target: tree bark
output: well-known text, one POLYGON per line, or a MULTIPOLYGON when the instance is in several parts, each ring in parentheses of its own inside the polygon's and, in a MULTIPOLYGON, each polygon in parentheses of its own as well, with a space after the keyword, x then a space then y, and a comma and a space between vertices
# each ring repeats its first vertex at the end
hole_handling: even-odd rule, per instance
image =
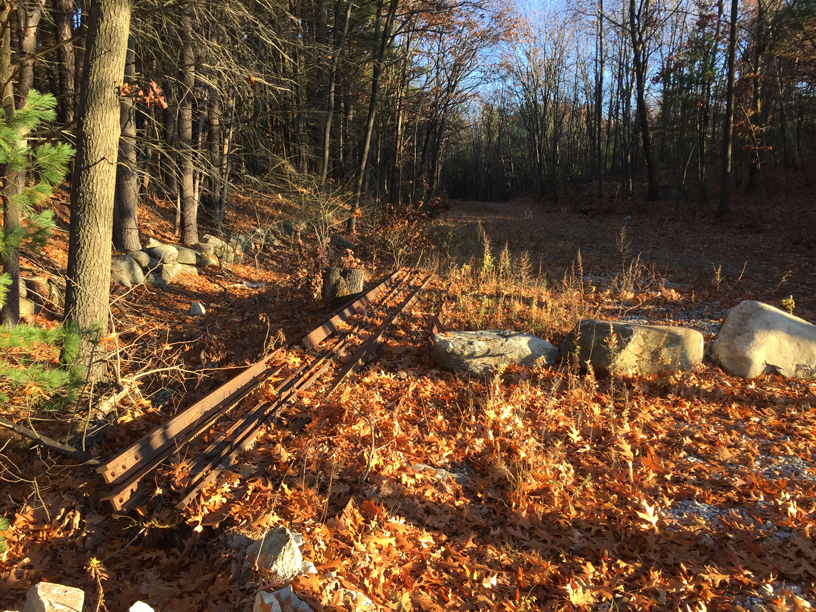
POLYGON ((187 245, 192 245, 198 242, 197 214, 197 202, 195 197, 194 176, 193 125, 192 121, 195 80, 195 57, 192 42, 193 15, 191 6, 186 8, 182 16, 182 36, 181 67, 182 95, 179 107, 179 137, 181 148, 180 172, 181 178, 181 213, 182 221, 181 234, 182 242, 187 245))
POLYGON ((60 91, 59 118, 64 125, 69 125, 73 123, 75 114, 75 70, 76 64, 73 43, 67 42, 73 37, 72 21, 74 9, 74 0, 53 0, 56 43, 63 43, 57 52, 59 64, 58 74, 60 91))
POLYGON ((77 360, 90 368, 90 376, 96 380, 105 373, 104 361, 91 363, 94 343, 108 328, 112 224, 116 178, 116 165, 120 133, 120 87, 126 59, 132 0, 95 0, 90 10, 84 68, 85 82, 80 98, 76 144, 76 157, 71 197, 71 218, 69 238, 68 277, 65 304, 65 319, 85 331, 77 360))
MULTIPOLYGON (((139 181, 137 171, 136 126, 136 114, 133 98, 123 96, 120 100, 120 119, 121 135, 119 143, 119 158, 117 166, 113 232, 114 244, 117 249, 124 251, 137 251, 141 249, 138 228, 139 181)), ((128 48, 125 66, 125 82, 132 82, 135 76, 135 42, 132 35, 128 42, 128 48)))
POLYGON ((718 215, 721 216, 730 213, 731 175, 732 149, 732 136, 734 120, 734 91, 737 36, 737 23, 739 0, 731 0, 731 11, 727 69, 726 102, 726 110, 723 131, 723 150, 721 188, 718 215))

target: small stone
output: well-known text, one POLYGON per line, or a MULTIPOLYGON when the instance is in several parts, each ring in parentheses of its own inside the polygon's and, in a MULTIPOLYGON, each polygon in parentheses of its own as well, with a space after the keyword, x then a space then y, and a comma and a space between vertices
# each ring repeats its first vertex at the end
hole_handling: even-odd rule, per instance
POLYGON ((192 302, 188 311, 190 315, 197 316, 202 316, 206 315, 206 310, 202 304, 198 302, 192 302))
POLYGON ((759 589, 760 592, 763 597, 772 597, 774 594, 774 590, 772 585, 767 583, 762 585, 759 589))
POLYGON ((793 595, 793 599, 795 604, 800 608, 809 609, 812 607, 810 602, 801 597, 797 595, 793 595))
POLYGON ((468 475, 466 474, 455 473, 441 468, 435 468, 426 464, 420 464, 413 464, 411 467, 415 472, 429 472, 434 474, 442 480, 452 480, 462 486, 468 483, 469 479, 468 475))
POLYGON ((624 221, 628 221, 632 220, 632 217, 630 215, 626 215, 623 219, 624 221))
POLYGON ((41 582, 28 590, 23 612, 78 612, 83 609, 85 592, 81 589, 54 583, 41 582))
POLYGON ((284 527, 280 526, 266 533, 264 537, 254 542, 247 550, 243 568, 254 568, 256 564, 259 568, 263 568, 277 574, 278 578, 284 582, 288 582, 298 575, 303 562, 301 553, 291 533, 284 527))
POLYGON ((137 601, 130 607, 128 612, 155 612, 153 608, 147 604, 141 601, 137 601))
POLYGON ((28 293, 28 291, 26 287, 25 281, 22 277, 20 278, 19 279, 19 294, 21 298, 26 298, 28 293))

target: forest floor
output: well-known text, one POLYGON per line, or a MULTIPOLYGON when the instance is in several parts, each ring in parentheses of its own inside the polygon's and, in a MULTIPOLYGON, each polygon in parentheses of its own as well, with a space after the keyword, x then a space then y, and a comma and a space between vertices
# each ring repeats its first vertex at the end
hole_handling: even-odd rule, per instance
MULTIPOLYGON (((27 588, 43 579, 83 587, 93 608, 101 598, 110 611, 125 610, 138 599, 160 610, 249 610, 259 589, 275 586, 271 575, 234 576, 231 568, 243 553, 228 546, 233 532, 255 538, 279 524, 303 534, 303 557, 316 565, 318 574, 297 577, 292 589, 316 610, 356 609, 342 602, 343 587, 364 593, 380 610, 807 610, 816 604, 816 444, 816 384, 767 376, 748 381, 730 376, 709 362, 694 372, 596 379, 565 364, 551 369, 511 367, 482 379, 438 370, 428 352, 428 328, 441 309, 446 329, 508 328, 535 333, 557 344, 581 317, 645 320, 697 327, 711 340, 726 309, 747 298, 776 305, 792 294, 797 316, 816 319, 812 188, 800 180, 799 191, 780 197, 792 182, 772 175, 766 192, 736 201, 732 218, 719 220, 690 204, 596 201, 590 185, 555 203, 530 197, 506 204, 461 202, 422 229, 429 241, 421 259, 438 277, 394 328, 380 359, 326 400, 318 384, 291 406, 278 426, 267 429, 233 472, 226 472, 182 514, 172 511, 187 456, 177 457, 156 474, 154 498, 131 516, 120 516, 98 498, 105 490, 96 472, 42 451, 32 452, 11 438, 0 439, 3 467, 0 515, 9 518, 8 549, 0 554, 0 606, 19 608, 27 588), (411 467, 420 463, 466 475, 463 485, 411 467), (93 558, 102 562, 103 575, 87 570, 93 558), (370 475, 362 484, 374 435, 370 475)), ((291 287, 292 249, 280 248, 223 270, 211 268, 163 293, 118 290, 114 312, 125 376, 160 367, 185 367, 143 379, 142 401, 122 406, 112 435, 90 452, 104 458, 233 376, 235 367, 256 360, 279 331, 286 338, 323 319, 326 311, 291 287), (209 308, 203 319, 185 315, 192 299, 209 308)), ((146 235, 172 239, 171 211, 160 208, 145 219, 146 235)), ((64 267, 65 239, 58 237, 47 250, 27 263, 64 267)), ((268 218, 297 218, 297 208, 263 207, 268 218)), ((381 251, 382 267, 368 272, 381 278, 399 253, 381 251)), ((259 208, 248 199, 241 221, 252 227, 259 208)), ((293 348, 284 358, 295 363, 310 356, 293 348)))

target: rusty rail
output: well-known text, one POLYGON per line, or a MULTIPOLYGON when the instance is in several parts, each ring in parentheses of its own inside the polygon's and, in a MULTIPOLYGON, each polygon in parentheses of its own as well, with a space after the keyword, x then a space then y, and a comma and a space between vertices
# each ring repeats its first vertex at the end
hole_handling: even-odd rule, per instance
MULTIPOLYGON (((257 387, 264 380, 280 372, 285 366, 273 368, 272 363, 283 347, 281 347, 169 421, 155 429, 99 467, 98 471, 113 488, 105 498, 118 510, 130 511, 147 496, 145 477, 167 457, 179 451, 206 430, 257 387)), ((240 418, 222 435, 195 458, 190 470, 191 479, 184 498, 176 507, 183 509, 206 484, 213 481, 225 467, 232 464, 237 456, 254 442, 263 425, 275 416, 288 403, 319 380, 365 326, 361 322, 323 354, 301 367, 276 386, 273 399, 262 401, 248 414, 240 418)), ((314 349, 338 330, 340 324, 379 301, 378 311, 419 277, 415 272, 398 270, 366 293, 338 309, 330 318, 300 338, 299 342, 305 349, 314 349)), ((364 360, 381 346, 381 339, 386 330, 428 284, 430 274, 420 286, 410 291, 410 295, 386 316, 386 320, 362 344, 344 366, 328 393, 334 391, 348 374, 363 365, 364 360)))

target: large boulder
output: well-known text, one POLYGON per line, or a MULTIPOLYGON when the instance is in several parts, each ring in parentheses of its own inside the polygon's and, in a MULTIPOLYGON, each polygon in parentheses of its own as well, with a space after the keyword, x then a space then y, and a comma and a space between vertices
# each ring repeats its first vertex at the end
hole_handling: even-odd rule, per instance
POLYGON ((595 372, 604 375, 611 373, 628 374, 647 374, 679 369, 686 370, 702 363, 704 348, 704 338, 700 332, 692 329, 668 326, 625 323, 600 320, 582 320, 577 329, 567 336, 561 345, 561 352, 565 359, 573 359, 576 353, 582 367, 589 363, 595 372))
POLYGON ((349 249, 353 251, 355 246, 352 243, 342 236, 336 234, 331 236, 330 242, 330 246, 341 254, 344 254, 345 251, 349 249))
POLYGON ((522 333, 505 330, 484 330, 482 331, 453 331, 436 334, 434 338, 433 357, 438 364, 448 369, 458 371, 468 371, 474 374, 486 373, 494 367, 515 364, 530 366, 541 360, 544 365, 553 365, 559 357, 559 349, 547 341, 527 333, 522 333))
MULTIPOLYGON (((128 281, 132 285, 137 285, 144 282, 144 275, 141 267, 138 262, 128 255, 119 255, 111 257, 111 274, 116 275, 128 281)), ((123 283, 127 286, 127 283, 123 283)))
POLYGON ((161 267, 160 276, 164 281, 169 283, 173 281, 182 271, 182 265, 175 262, 170 263, 164 263, 161 267))
POLYGON ((176 245, 174 247, 177 251, 176 263, 182 264, 191 265, 195 266, 197 261, 197 255, 196 251, 190 248, 182 246, 176 245))
POLYGON ((20 297, 19 304, 19 312, 20 316, 32 316, 36 313, 38 309, 36 304, 32 301, 24 297, 20 297))
POLYGON ((149 272, 145 277, 144 284, 155 289, 162 290, 167 290, 168 286, 161 276, 155 272, 149 272))
POLYGON ((764 373, 777 373, 787 378, 810 379, 816 378, 816 326, 767 304, 756 301, 744 301, 728 311, 718 333, 711 346, 711 353, 714 360, 730 373, 740 377, 753 378, 764 373))
POLYGON ((256 541, 248 547, 244 563, 244 568, 254 568, 256 564, 259 568, 263 568, 277 575, 278 579, 284 582, 290 582, 301 570, 303 559, 294 535, 284 527, 280 526, 266 533, 263 538, 256 541))
POLYGON ((54 583, 41 582, 31 588, 27 593, 23 612, 78 612, 83 610, 85 594, 83 590, 75 587, 66 586, 54 583))
POLYGON ((156 244, 154 242, 154 246, 149 247, 145 247, 144 251, 148 253, 149 256, 165 264, 176 263, 178 256, 178 251, 176 247, 172 245, 156 244))
POLYGON ((135 261, 143 268, 149 267, 150 257, 146 252, 142 251, 131 251, 126 254, 135 261))

